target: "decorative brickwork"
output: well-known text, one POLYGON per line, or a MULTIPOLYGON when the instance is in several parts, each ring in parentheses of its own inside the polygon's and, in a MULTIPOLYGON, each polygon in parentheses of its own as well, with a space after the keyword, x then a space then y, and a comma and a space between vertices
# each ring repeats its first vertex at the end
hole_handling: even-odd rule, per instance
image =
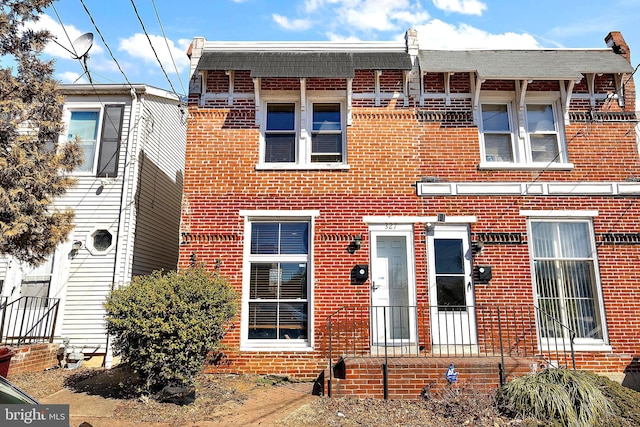
MULTIPOLYGON (((577 212, 589 212, 597 250, 596 271, 607 336, 599 348, 576 352, 577 367, 599 371, 622 372, 640 352, 637 290, 640 273, 640 209, 635 192, 612 196, 593 193, 555 195, 532 192, 522 195, 440 194, 418 197, 415 184, 427 176, 432 183, 462 182, 483 185, 510 183, 628 183, 640 176, 640 163, 635 133, 635 107, 629 96, 636 93, 630 76, 621 76, 625 87, 625 103, 621 106, 607 94, 617 89, 616 75, 603 73, 594 76, 592 86, 582 79, 573 89, 561 136, 566 141, 567 161, 561 168, 537 165, 487 166, 480 157, 481 144, 471 84, 473 73, 454 73, 448 77, 448 94, 444 73, 417 74, 412 77, 422 94, 414 86, 404 106, 405 75, 399 70, 383 71, 377 88, 374 70, 357 70, 352 82, 351 123, 346 129, 346 165, 319 168, 269 167, 260 162, 261 142, 260 128, 255 122, 254 86, 248 74, 235 73, 235 87, 242 87, 246 98, 227 105, 190 103, 184 191, 189 209, 184 209, 180 267, 188 267, 194 253, 198 260, 226 277, 242 296, 245 270, 245 220, 240 211, 276 212, 317 211, 310 243, 312 262, 310 350, 240 350, 242 330, 240 318, 235 321, 220 350, 211 354, 207 372, 268 373, 312 379, 328 366, 328 317, 347 305, 367 307, 372 303, 370 279, 364 285, 352 282, 350 272, 355 265, 372 263, 370 220, 412 226, 413 270, 415 274, 415 305, 434 305, 429 296, 430 276, 427 223, 443 213, 445 218, 468 218, 469 234, 473 247, 471 266, 492 266, 492 279, 473 284, 475 304, 532 307, 536 301, 532 257, 526 212, 557 212, 560 219, 577 212), (352 239, 363 236, 360 250, 347 251, 352 239)), ((449 360, 434 360, 432 365, 396 360, 389 376, 392 396, 414 399, 432 382, 441 387, 449 360)), ((380 366, 347 365, 347 380, 334 383, 335 391, 362 397, 381 394, 380 366)), ((498 385, 497 364, 484 361, 460 361, 461 382, 490 388, 498 385)), ((275 77, 261 80, 261 91, 300 91, 301 79, 275 77)), ((566 82, 541 79, 528 82, 527 91, 539 95, 566 90, 566 82)), ((306 79, 306 90, 347 91, 346 79, 306 79)), ((516 92, 515 81, 495 79, 482 82, 482 93, 516 92)), ((535 357, 509 365, 507 375, 525 374, 538 362, 535 357)), ((207 90, 220 94, 227 90, 221 75, 207 77, 207 90)), ((522 329, 534 332, 526 339, 536 339, 536 322, 532 317, 522 329)), ((359 330, 361 348, 369 346, 369 329, 359 330)), ((428 332, 422 331, 421 345, 429 346, 428 332)), ((487 341, 478 322, 479 341, 487 341)), ((558 115, 564 117, 562 107, 559 102, 558 115)))

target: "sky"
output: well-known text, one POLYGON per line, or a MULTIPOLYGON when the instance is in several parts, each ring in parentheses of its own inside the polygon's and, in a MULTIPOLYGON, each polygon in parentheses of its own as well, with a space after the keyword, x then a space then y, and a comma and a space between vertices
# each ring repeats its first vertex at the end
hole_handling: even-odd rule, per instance
POLYGON ((604 37, 611 31, 620 31, 631 48, 634 69, 640 57, 640 0, 576 1, 570 0, 261 0, 62 0, 53 3, 33 26, 50 30, 55 36, 55 41, 48 44, 42 57, 56 60, 56 78, 64 83, 88 83, 90 75, 92 83, 142 83, 185 95, 189 78, 189 63, 186 52, 193 38, 199 36, 211 41, 402 41, 407 28, 417 29, 420 49, 508 48, 513 49, 546 48, 606 48, 604 37), (73 58, 70 52, 72 42, 84 33, 92 33, 94 37, 87 61, 88 77, 79 60, 73 58))

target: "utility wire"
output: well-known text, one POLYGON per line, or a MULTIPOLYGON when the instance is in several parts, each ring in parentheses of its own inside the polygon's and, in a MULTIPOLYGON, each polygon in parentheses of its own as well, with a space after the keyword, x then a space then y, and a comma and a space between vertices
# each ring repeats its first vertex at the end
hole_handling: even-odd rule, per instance
POLYGON ((135 13, 140 23, 144 33, 148 40, 151 48, 159 65, 167 80, 174 94, 179 95, 176 90, 161 62, 157 53, 152 43, 149 35, 139 14, 135 4, 135 0, 131 0, 132 5, 135 13))
POLYGON ((89 17, 93 25, 110 55, 113 60, 117 66, 120 72, 124 76, 125 80, 130 87, 132 91, 136 91, 133 86, 127 77, 125 73, 116 59, 98 27, 94 19, 88 9, 83 0, 79 0, 85 11, 89 17))
POLYGON ((55 7, 54 3, 50 3, 58 20, 70 45, 72 50, 75 57, 79 59, 73 43, 60 17, 56 8, 55 7))
POLYGON ((152 4, 164 39, 170 56, 179 82, 182 90, 182 93, 186 95, 186 91, 184 86, 179 72, 174 58, 167 39, 163 26, 161 22, 159 14, 154 0, 152 0, 152 4))

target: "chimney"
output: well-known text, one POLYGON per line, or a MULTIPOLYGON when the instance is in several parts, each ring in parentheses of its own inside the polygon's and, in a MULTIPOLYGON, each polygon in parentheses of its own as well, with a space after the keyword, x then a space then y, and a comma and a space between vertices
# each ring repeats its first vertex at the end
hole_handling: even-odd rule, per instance
POLYGON ((619 31, 612 31, 604 39, 608 47, 612 48, 615 53, 620 55, 625 58, 627 62, 631 63, 630 50, 622 35, 619 31))
POLYGON ((416 29, 411 28, 406 31, 405 35, 406 47, 407 52, 413 57, 418 55, 419 46, 418 43, 418 35, 416 29))

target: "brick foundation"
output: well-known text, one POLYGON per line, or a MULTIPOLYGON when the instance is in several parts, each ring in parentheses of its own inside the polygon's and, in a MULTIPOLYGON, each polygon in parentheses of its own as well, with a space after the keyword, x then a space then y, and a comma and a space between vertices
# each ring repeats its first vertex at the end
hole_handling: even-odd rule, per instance
POLYGON ((57 352, 60 344, 48 343, 43 344, 37 344, 11 348, 15 355, 11 359, 8 374, 9 377, 19 374, 41 371, 47 368, 58 365, 57 352))
MULTIPOLYGON (((500 383, 499 358, 481 358, 467 359, 455 358, 439 359, 391 358, 388 363, 388 399, 420 400, 424 389, 427 393, 440 391, 447 387, 472 389, 479 391, 492 391, 497 389, 500 383), (445 377, 450 363, 454 363, 455 369, 459 374, 457 383, 450 386, 445 377)), ((384 398, 383 364, 384 358, 357 358, 345 360, 346 370, 345 379, 332 379, 332 397, 384 398)), ((504 375, 506 380, 531 373, 537 365, 535 361, 527 359, 505 358, 505 366, 504 375)), ((328 393, 328 385, 325 385, 325 393, 328 393)), ((325 380, 329 374, 325 371, 325 380)))

